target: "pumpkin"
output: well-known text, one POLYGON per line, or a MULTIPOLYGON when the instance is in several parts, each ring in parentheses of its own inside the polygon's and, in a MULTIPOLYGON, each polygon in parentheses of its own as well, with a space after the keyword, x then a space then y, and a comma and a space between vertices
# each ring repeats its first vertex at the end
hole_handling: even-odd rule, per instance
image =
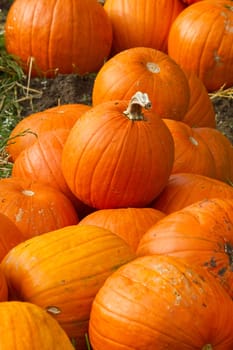
POLYGON ((5 39, 7 52, 17 57, 19 62, 23 67, 27 75, 53 77, 58 73, 63 74, 77 73, 81 75, 98 71, 110 53, 112 41, 112 25, 103 7, 95 0, 77 0, 74 2, 70 0, 66 1, 66 7, 62 0, 53 0, 46 2, 43 0, 16 0, 11 6, 6 19, 5 28, 5 39))
POLYGON ((83 104, 67 104, 49 108, 41 112, 33 113, 30 115, 25 117, 21 120, 18 123, 11 132, 9 137, 9 141, 7 145, 6 150, 10 156, 13 162, 17 157, 21 151, 33 144, 37 139, 38 136, 43 132, 62 128, 63 129, 71 129, 79 117, 86 111, 91 107, 87 105, 83 104))
POLYGON ((116 209, 106 209, 98 210, 85 216, 82 220, 79 221, 79 225, 94 225, 108 229, 116 234, 126 241, 133 250, 136 251, 138 243, 143 235, 152 225, 165 216, 164 212, 151 208, 118 208, 116 209))
POLYGON ((5 215, 1 213, 0 214, 0 262, 7 253, 15 246, 25 240, 23 235, 16 225, 10 218, 5 215))
POLYGON ((232 298, 233 296, 233 267, 232 263, 233 235, 233 199, 212 198, 196 202, 164 217, 148 229, 139 242, 137 252, 138 256, 156 254, 163 254, 185 259, 190 265, 197 265, 208 270, 219 282, 226 290, 232 298))
POLYGON ((175 156, 172 170, 172 174, 184 172, 189 173, 193 173, 207 176, 215 178, 216 174, 215 162, 212 154, 209 148, 201 136, 196 132, 196 128, 193 128, 187 124, 183 122, 169 119, 162 119, 165 123, 170 131, 172 135, 175 147, 175 156))
POLYGON ((136 349, 181 350, 200 349, 205 350, 212 349, 231 350, 233 346, 233 326, 231 320, 233 309, 232 301, 229 296, 214 278, 203 269, 187 264, 181 259, 165 256, 154 255, 137 258, 121 267, 107 279, 97 294, 92 305, 89 327, 89 337, 93 349, 97 350, 136 349))
POLYGON ((160 193, 165 186, 172 169, 174 152, 174 146, 172 136, 165 124, 154 112, 149 110, 151 105, 148 95, 138 92, 132 97, 131 101, 109 101, 93 107, 78 120, 70 132, 63 149, 62 158, 62 168, 65 179, 72 192, 82 201, 93 208, 102 209, 108 209, 130 207, 145 207, 160 193))
POLYGON ((112 50, 112 54, 115 54, 126 49, 134 47, 151 47, 166 52, 167 50, 167 39, 170 27, 172 23, 177 16, 184 8, 184 6, 180 0, 148 0, 146 5, 140 0, 106 0, 104 6, 112 24, 113 31, 112 50), (164 16, 166 16, 166 20, 164 20, 164 16))
POLYGON ((74 348, 67 335, 57 322, 48 313, 38 306, 31 303, 19 301, 6 301, 0 303, 0 319, 1 317, 0 330, 1 335, 0 342, 0 349, 15 350, 17 345, 17 349, 32 350, 30 349, 37 350, 41 349, 46 350, 73 350, 74 348))
POLYGON ((135 255, 127 244, 119 237, 107 229, 90 225, 72 225, 61 229, 49 232, 26 241, 11 250, 2 261, 2 267, 9 286, 9 300, 23 300, 38 305, 56 319, 69 337, 76 340, 78 349, 85 350, 85 334, 88 330, 88 322, 92 302, 97 292, 108 276, 122 265, 134 259, 135 255))
POLYGON ((0 200, 1 204, 0 209, 0 213, 4 214, 14 222, 23 235, 24 239, 69 225, 77 224, 79 220, 78 216, 74 207, 70 200, 60 191, 50 186, 26 178, 14 177, 0 179, 0 200))
POLYGON ((2 268, 0 268, 0 305, 3 302, 8 300, 8 287, 6 278, 4 273, 3 272, 2 268))
POLYGON ((189 6, 180 13, 173 22, 170 29, 168 39, 168 55, 172 58, 184 69, 191 72, 195 72, 203 82, 208 92, 213 92, 223 87, 227 88, 233 86, 233 54, 232 47, 233 33, 232 29, 233 13, 232 0, 204 0, 189 6))
POLYGON ((98 72, 93 87, 92 96, 93 106, 111 100, 129 100, 137 91, 141 91, 149 95, 152 105, 152 110, 156 112, 161 118, 169 118, 177 120, 181 120, 188 110, 190 94, 188 81, 186 76, 182 69, 167 54, 155 49, 143 47, 135 47, 118 53, 107 61, 98 72))
POLYGON ((190 92, 190 96, 189 107, 186 113, 181 121, 187 124, 192 127, 207 127, 216 128, 216 124, 215 111, 213 104, 207 91, 205 86, 200 78, 193 72, 185 72, 189 83, 190 92))
POLYGON ((204 141, 207 145, 214 159, 215 167, 216 171, 215 178, 228 183, 232 185, 233 183, 233 146, 230 140, 221 132, 217 129, 210 128, 206 127, 196 128, 195 131, 204 141))
POLYGON ((177 173, 175 174, 171 174, 168 180, 168 182, 161 194, 155 199, 151 205, 154 208, 163 212, 167 214, 177 211, 189 205, 201 200, 213 198, 233 199, 233 188, 227 184, 219 180, 215 179, 202 175, 191 173, 177 173))

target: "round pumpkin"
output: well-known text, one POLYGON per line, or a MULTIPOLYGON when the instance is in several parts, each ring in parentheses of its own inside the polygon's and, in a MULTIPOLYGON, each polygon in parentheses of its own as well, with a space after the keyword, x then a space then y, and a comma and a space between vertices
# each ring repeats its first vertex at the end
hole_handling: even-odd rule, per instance
POLYGON ((188 110, 184 116, 181 121, 187 124, 192 127, 207 127, 216 128, 216 122, 215 111, 214 106, 212 102, 205 86, 202 81, 197 75, 196 73, 192 72, 185 72, 188 80, 190 91, 190 98, 188 110))
POLYGON ((162 212, 152 208, 118 208, 116 209, 106 209, 98 210, 85 216, 82 220, 79 221, 79 225, 94 225, 108 229, 119 236, 126 241, 133 250, 136 251, 139 242, 144 233, 155 223, 166 215, 162 212))
POLYGON ((77 1, 66 0, 65 6, 63 0, 51 0, 47 2, 43 0, 15 0, 11 6, 6 19, 5 28, 5 39, 7 52, 17 57, 20 63, 28 75, 52 77, 56 74, 69 74, 73 72, 83 75, 83 74, 98 71, 110 53, 112 41, 112 25, 103 7, 95 0, 75 0, 77 1))
POLYGON ((40 235, 22 243, 10 251, 2 261, 2 267, 9 286, 9 298, 30 302, 39 306, 56 319, 71 339, 75 339, 79 350, 86 350, 85 341, 85 335, 88 329, 89 316, 92 302, 97 292, 106 279, 110 275, 122 265, 134 259, 135 255, 130 248, 120 237, 108 230, 100 227, 89 225, 72 225, 67 227, 40 235))
POLYGON ((0 214, 0 262, 7 253, 15 246, 25 240, 23 235, 14 222, 7 216, 1 213, 0 214))
POLYGON ((4 269, 0 268, 0 305, 3 302, 8 300, 8 286, 5 274, 4 275, 3 270, 4 269))
POLYGON ((187 124, 183 122, 169 119, 163 119, 171 133, 174 141, 175 149, 175 154, 172 171, 172 174, 184 172, 191 173, 200 174, 205 176, 214 177, 216 176, 216 170, 214 158, 208 146, 200 135, 196 132, 196 128, 193 128, 187 124))
POLYGON ((106 0, 104 6, 112 24, 113 31, 112 50, 112 54, 115 54, 126 49, 134 47, 151 47, 167 53, 167 39, 170 27, 172 23, 177 16, 184 8, 184 6, 180 0, 147 0, 147 4, 140 0, 106 0), (166 21, 164 19, 166 15, 166 21))
POLYGON ((0 213, 4 214, 11 219, 22 233, 25 239, 56 229, 69 225, 77 224, 79 220, 77 213, 71 201, 60 191, 50 186, 26 178, 14 177, 0 179, 0 200, 1 204, 0 209, 0 213))
POLYGON ((89 328, 89 335, 92 348, 96 350, 136 349, 187 350, 193 349, 208 350, 214 349, 229 350, 233 349, 233 325, 231 321, 233 310, 232 300, 216 280, 202 268, 195 267, 186 263, 182 260, 166 256, 155 255, 137 258, 121 267, 108 278, 97 294, 92 305, 89 328))
POLYGON ((21 348, 25 350, 52 350, 75 350, 67 335, 57 322, 46 311, 34 304, 28 302, 18 301, 6 301, 0 303, 0 316, 1 320, 0 327, 0 331, 1 335, 0 340, 0 348, 3 350, 13 350, 21 348))
POLYGON ((149 95, 152 105, 152 110, 156 112, 161 118, 169 118, 179 120, 183 118, 188 109, 190 96, 189 85, 187 78, 180 66, 176 64, 174 60, 162 51, 146 47, 136 47, 120 52, 108 60, 97 73, 93 88, 92 95, 93 106, 111 100, 129 100, 137 91, 141 91, 149 95))
POLYGON ((233 52, 232 48, 233 32, 232 28, 233 14, 232 0, 204 0, 189 6, 180 13, 173 22, 170 29, 168 39, 168 55, 172 58, 184 69, 188 71, 195 72, 203 82, 208 92, 215 91, 223 87, 227 88, 233 86, 233 52))
POLYGON ((18 123, 11 132, 9 137, 9 141, 7 145, 6 149, 12 160, 15 161, 20 152, 31 145, 36 141, 38 136, 43 132, 62 128, 63 129, 71 129, 79 117, 86 111, 91 107, 87 105, 83 104, 66 104, 50 108, 40 112, 34 113, 22 119, 18 123))
POLYGON ((191 265, 197 265, 208 270, 233 298, 233 262, 232 258, 233 244, 233 199, 212 198, 196 202, 164 217, 147 230, 141 239, 138 246, 137 253, 139 256, 155 254, 163 254, 185 259, 191 265))
POLYGON ((72 129, 63 148, 62 161, 62 168, 65 179, 72 192, 83 202, 97 209, 108 209, 130 207, 146 207, 162 190, 166 184, 173 165, 174 147, 172 136, 165 124, 158 115, 149 110, 151 103, 147 95, 139 92, 134 95, 130 101, 109 101, 93 107, 78 120, 72 129))
POLYGON ((151 205, 154 208, 163 212, 167 214, 177 211, 189 205, 201 200, 213 198, 233 199, 233 187, 219 180, 202 175, 198 174, 190 173, 178 173, 174 174, 171 174, 169 178, 166 186, 160 195, 155 199, 151 205))

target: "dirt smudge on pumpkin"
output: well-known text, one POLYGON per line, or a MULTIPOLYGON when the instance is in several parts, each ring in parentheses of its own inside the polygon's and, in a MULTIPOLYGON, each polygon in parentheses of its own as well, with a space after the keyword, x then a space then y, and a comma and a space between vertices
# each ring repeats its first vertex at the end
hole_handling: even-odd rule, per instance
POLYGON ((15 218, 16 222, 20 222, 21 221, 24 214, 24 212, 23 208, 19 208, 17 213, 15 214, 15 218))

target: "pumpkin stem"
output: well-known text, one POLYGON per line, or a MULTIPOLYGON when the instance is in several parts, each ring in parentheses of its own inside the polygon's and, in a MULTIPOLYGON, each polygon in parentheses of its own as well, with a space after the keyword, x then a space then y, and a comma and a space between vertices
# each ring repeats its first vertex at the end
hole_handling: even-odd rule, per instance
POLYGON ((150 109, 152 105, 147 94, 139 91, 135 93, 131 99, 126 111, 122 112, 131 120, 144 120, 144 117, 142 112, 142 108, 149 109, 150 109))
POLYGON ((211 344, 207 344, 203 346, 201 350, 213 350, 213 348, 211 344))

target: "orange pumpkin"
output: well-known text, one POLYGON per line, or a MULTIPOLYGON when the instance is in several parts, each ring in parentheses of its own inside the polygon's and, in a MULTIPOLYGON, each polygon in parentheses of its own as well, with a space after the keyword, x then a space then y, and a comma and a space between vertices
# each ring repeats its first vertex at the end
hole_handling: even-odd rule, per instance
POLYGON ((203 82, 208 92, 217 90, 223 87, 231 87, 233 84, 233 53, 232 46, 233 34, 232 27, 233 15, 232 0, 204 0, 189 6, 180 13, 173 22, 170 29, 168 39, 168 55, 172 58, 184 69, 191 72, 195 72, 203 82))
POLYGON ((4 214, 11 219, 22 233, 25 239, 56 229, 69 225, 76 224, 78 223, 78 216, 71 201, 61 192, 54 188, 43 184, 39 182, 34 182, 26 178, 10 177, 12 178, 4 178, 0 179, 0 200, 1 204, 0 209, 0 213, 4 214))
POLYGON ((68 0, 64 7, 64 1, 60 0, 53 0, 46 2, 43 0, 16 0, 11 6, 6 19, 5 30, 6 48, 9 53, 17 57, 24 68, 25 72, 30 74, 30 63, 32 63, 32 69, 31 74, 49 77, 53 76, 58 73, 63 74, 69 74, 73 72, 80 74, 95 72, 101 67, 108 56, 111 48, 112 38, 112 25, 103 7, 95 0, 76 0, 75 2, 68 0))
POLYGON ((161 118, 168 118, 181 120, 188 110, 190 94, 188 81, 186 76, 182 69, 166 54, 158 50, 145 47, 136 47, 120 52, 108 60, 98 72, 94 83, 92 95, 93 106, 103 102, 117 100, 129 100, 137 91, 141 91, 149 95, 152 105, 152 110, 156 112, 161 118))
POLYGON ((23 235, 16 225, 10 218, 5 215, 1 213, 0 214, 0 262, 7 253, 15 246, 25 240, 23 235))
POLYGON ((184 8, 184 6, 180 0, 149 0, 146 5, 140 0, 106 0, 104 6, 104 7, 111 21, 113 29, 112 54, 115 54, 126 49, 134 47, 151 47, 166 52, 167 50, 167 39, 170 27, 172 23, 177 16, 184 8), (166 21, 164 20, 164 16, 166 16, 166 21))
POLYGON ((158 210, 151 208, 119 208, 117 209, 106 209, 98 210, 86 216, 81 220, 79 221, 79 225, 94 225, 108 229, 119 236, 126 241, 133 250, 136 251, 139 242, 144 233, 155 223, 166 215, 158 210))
POLYGON ((0 348, 3 349, 13 350, 17 348, 21 348, 25 350, 52 350, 75 350, 67 335, 59 325, 46 311, 34 304, 21 301, 6 301, 0 303, 0 316, 1 320, 0 325, 0 331, 1 335, 0 340, 0 348))
POLYGON ((4 273, 3 274, 3 270, 4 269, 0 268, 0 305, 3 302, 8 300, 8 287, 6 277, 4 273))
POLYGON ((65 179, 72 192, 82 201, 92 207, 99 209, 108 209, 130 207, 145 207, 160 193, 165 186, 170 175, 173 163, 174 147, 172 136, 165 124, 155 113, 149 110, 151 103, 147 95, 139 92, 132 97, 131 102, 125 101, 111 101, 100 104, 90 109, 78 120, 72 129, 63 148, 62 161, 62 168, 65 179))
POLYGON ((200 349, 205 350, 210 349, 229 350, 233 349, 233 325, 231 321, 233 310, 233 304, 231 299, 215 279, 203 269, 186 264, 183 260, 165 256, 153 255, 155 256, 145 256, 134 260, 123 266, 111 275, 106 281, 95 297, 91 312, 89 330, 90 342, 94 350, 139 349, 162 349, 181 350, 200 349))
POLYGON ((199 174, 215 178, 216 174, 215 162, 212 154, 208 146, 200 135, 196 132, 196 128, 192 128, 187 124, 183 122, 169 119, 162 119, 165 123, 170 131, 173 137, 175 148, 175 155, 172 172, 174 174, 183 172, 199 174))
POLYGON ((85 341, 85 334, 88 330, 88 322, 92 302, 97 292, 106 279, 110 275, 122 265, 134 259, 135 255, 127 244, 119 237, 110 231, 100 227, 88 225, 73 225, 35 237, 20 244, 9 252, 2 262, 2 266, 9 288, 10 299, 16 299, 30 302, 39 306, 45 310, 57 320, 69 337, 75 339, 79 350, 86 350, 85 341))
POLYGON ((138 256, 156 254, 163 254, 185 259, 191 265, 197 265, 208 270, 219 282, 226 290, 232 298, 233 296, 233 263, 232 259, 233 243, 233 199, 227 199, 213 198, 196 202, 182 209, 168 215, 153 225, 143 236, 138 246, 137 252, 138 256))
POLYGON ((187 124, 192 127, 207 127, 216 128, 216 124, 215 111, 213 104, 210 98, 205 86, 200 78, 193 72, 185 72, 189 83, 190 92, 190 96, 189 107, 186 113, 181 121, 187 124))
POLYGON ((10 134, 10 140, 7 145, 6 149, 10 156, 14 162, 17 157, 21 151, 33 144, 37 139, 38 136, 43 132, 62 128, 63 129, 71 129, 80 116, 91 107, 87 105, 83 104, 67 104, 49 108, 40 112, 34 113, 22 119, 13 129, 10 134))
POLYGON ((201 200, 208 199, 212 198, 233 199, 233 188, 227 184, 221 181, 202 175, 190 173, 179 173, 170 175, 168 182, 166 186, 162 192, 154 201, 151 205, 154 208, 163 212, 167 214, 177 211, 189 205, 201 200))

